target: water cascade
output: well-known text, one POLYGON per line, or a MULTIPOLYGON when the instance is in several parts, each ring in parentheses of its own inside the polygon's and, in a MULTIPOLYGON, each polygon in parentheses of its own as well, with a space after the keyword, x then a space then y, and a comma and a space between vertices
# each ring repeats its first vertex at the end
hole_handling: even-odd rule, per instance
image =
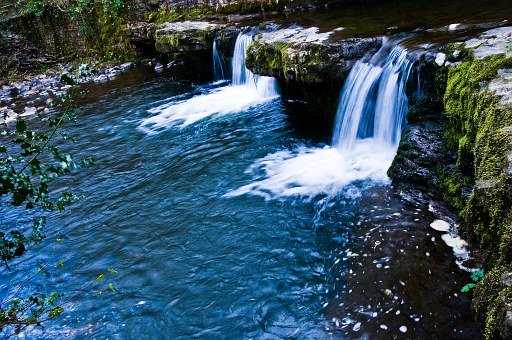
POLYGON ((218 49, 216 40, 214 38, 212 50, 213 66, 214 80, 218 81, 226 79, 224 67, 224 63, 223 58, 221 53, 218 49))
POLYGON ((333 135, 332 145, 320 148, 300 146, 293 150, 278 151, 259 160, 249 168, 248 172, 253 174, 255 181, 227 193, 228 197, 250 194, 272 199, 295 196, 311 199, 319 195, 331 197, 338 195, 342 191, 349 195, 359 195, 361 185, 384 184, 388 182, 387 171, 392 162, 397 150, 408 102, 405 91, 406 83, 413 64, 405 49, 397 45, 386 43, 372 58, 358 61, 352 69, 340 94, 340 98, 333 135))
POLYGON ((249 46, 253 40, 253 35, 250 33, 246 33, 240 32, 236 40, 232 63, 232 84, 236 86, 245 86, 256 90, 264 97, 274 97, 279 95, 276 78, 254 75, 246 66, 246 54, 249 46))
MULTIPOLYGON (((201 90, 202 94, 183 100, 183 96, 169 98, 166 102, 148 110, 148 112, 155 115, 143 120, 140 126, 141 130, 150 134, 155 133, 170 126, 179 126, 184 127, 210 116, 219 116, 243 111, 260 104, 273 100, 279 96, 277 82, 274 78, 255 75, 247 67, 245 62, 247 50, 254 36, 250 33, 240 33, 237 38, 232 63, 232 84, 220 87, 218 83, 210 84, 201 90)), ((216 80, 222 80, 225 75, 221 55, 214 40, 212 55, 216 80)))
POLYGON ((408 100, 405 91, 405 86, 413 64, 409 59, 407 51, 399 45, 393 47, 388 44, 384 45, 369 61, 359 61, 355 64, 348 77, 342 90, 333 133, 333 146, 345 151, 352 149, 357 141, 367 138, 373 138, 376 143, 396 147, 399 141, 402 126, 407 109, 408 100))

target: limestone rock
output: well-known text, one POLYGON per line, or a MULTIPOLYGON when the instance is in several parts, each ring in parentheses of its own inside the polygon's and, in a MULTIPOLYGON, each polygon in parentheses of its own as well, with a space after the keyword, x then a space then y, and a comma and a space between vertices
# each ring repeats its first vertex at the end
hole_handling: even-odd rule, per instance
POLYGON ((304 28, 295 26, 290 28, 279 29, 271 32, 264 32, 255 36, 255 41, 249 49, 247 59, 248 67, 258 74, 275 77, 287 81, 298 81, 308 83, 321 83, 334 80, 342 82, 355 62, 364 56, 377 50, 381 43, 380 39, 372 38, 354 38, 333 42, 329 40, 331 32, 319 33, 318 28, 304 28))
POLYGON ((157 51, 163 53, 174 53, 198 51, 210 51, 216 33, 222 26, 218 24, 202 21, 184 21, 182 22, 178 22, 164 23, 156 29, 155 36, 155 46, 157 51))
POLYGON ((512 56, 512 49, 510 44, 512 40, 512 27, 501 27, 484 32, 483 34, 476 38, 471 39, 465 42, 465 47, 474 51, 474 56, 479 59, 481 59, 493 55, 504 54, 508 56, 512 56))

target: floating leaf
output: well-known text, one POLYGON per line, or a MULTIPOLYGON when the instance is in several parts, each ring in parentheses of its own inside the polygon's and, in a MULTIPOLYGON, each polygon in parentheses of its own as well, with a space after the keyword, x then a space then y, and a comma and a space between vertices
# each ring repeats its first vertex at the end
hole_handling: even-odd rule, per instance
POLYGON ((64 309, 62 307, 58 306, 53 308, 49 311, 48 315, 50 318, 54 318, 59 316, 63 313, 64 309))
POLYGON ((96 281, 101 282, 105 279, 105 275, 103 273, 99 274, 96 278, 96 281))
POLYGON ((108 289, 114 293, 116 293, 118 291, 112 283, 109 283, 108 285, 108 289))

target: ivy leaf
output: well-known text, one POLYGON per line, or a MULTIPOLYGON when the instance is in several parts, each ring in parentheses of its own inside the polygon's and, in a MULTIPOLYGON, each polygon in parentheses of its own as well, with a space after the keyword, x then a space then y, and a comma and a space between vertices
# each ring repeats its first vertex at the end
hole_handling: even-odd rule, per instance
POLYGON ((116 293, 118 291, 112 283, 109 283, 108 286, 108 288, 111 292, 116 293))
POLYGON ((466 285, 462 287, 461 292, 464 293, 468 293, 472 291, 476 286, 474 283, 470 283, 466 284, 466 285))
POLYGON ((471 280, 476 283, 480 281, 484 278, 485 274, 483 270, 476 270, 478 271, 474 271, 471 275, 471 280))

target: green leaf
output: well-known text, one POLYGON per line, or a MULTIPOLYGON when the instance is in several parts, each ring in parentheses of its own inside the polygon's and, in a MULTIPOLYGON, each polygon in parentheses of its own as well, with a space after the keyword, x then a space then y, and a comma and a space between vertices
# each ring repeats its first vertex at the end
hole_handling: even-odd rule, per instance
POLYGON ((471 280, 476 283, 480 281, 484 278, 485 274, 483 270, 475 270, 471 275, 471 280))
POLYGON ((96 277, 96 281, 98 282, 102 282, 105 278, 105 275, 102 273, 100 274, 96 277))
POLYGON ((64 309, 62 307, 58 306, 53 308, 49 311, 48 315, 50 318, 54 318, 59 316, 63 313, 64 309))
POLYGON ((112 283, 109 283, 108 285, 108 289, 114 293, 116 293, 118 291, 112 283))
POLYGON ((461 288, 461 292, 464 293, 468 293, 472 291, 476 286, 474 283, 469 283, 467 284, 461 288))

